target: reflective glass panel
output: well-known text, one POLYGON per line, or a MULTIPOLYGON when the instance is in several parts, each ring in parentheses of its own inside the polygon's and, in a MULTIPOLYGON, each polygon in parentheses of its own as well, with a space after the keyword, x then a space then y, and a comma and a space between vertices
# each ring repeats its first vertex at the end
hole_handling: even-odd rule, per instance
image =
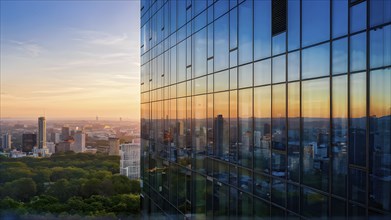
POLYGON ((332 28, 333 38, 337 37, 342 36, 347 34, 348 28, 348 0, 333 0, 332 3, 332 28))
POLYGON ((288 81, 299 80, 300 78, 300 52, 298 51, 294 52, 292 52, 288 54, 288 81))
POLYGON ((206 75, 207 69, 207 35, 206 28, 205 28, 195 34, 193 38, 193 47, 194 55, 193 53, 194 59, 194 65, 192 66, 194 71, 194 77, 203 76, 201 75, 206 75))
POLYGON ((294 83, 289 83, 288 86, 288 145, 288 171, 289 173, 288 178, 294 181, 299 182, 300 163, 300 85, 299 81, 294 83))
POLYGON ((350 10, 350 32, 353 33, 362 30, 366 28, 366 18, 367 20, 366 11, 366 6, 367 2, 365 1, 363 2, 358 4, 351 7, 350 10))
POLYGON ((247 1, 239 5, 239 26, 238 24, 239 30, 239 34, 238 32, 239 40, 239 53, 238 51, 239 59, 239 64, 247 63, 252 61, 253 49, 253 18, 252 14, 253 12, 252 1, 247 1))
POLYGON ((229 89, 229 71, 227 70, 225 71, 224 71, 217 73, 214 74, 214 90, 215 92, 227 90, 229 89))
POLYGON ((302 214, 307 217, 312 218, 316 218, 327 217, 328 211, 328 198, 325 196, 312 190, 306 188, 302 188, 302 214))
POLYGON ((271 82, 271 59, 266 59, 268 60, 257 61, 259 62, 254 63, 254 86, 261 85, 270 84, 271 82))
POLYGON ((238 75, 239 81, 239 88, 248 87, 253 85, 253 63, 242 66, 239 67, 239 77, 238 75))
POLYGON ((332 73, 334 74, 347 73, 348 69, 348 64, 347 66, 348 60, 348 47, 347 38, 342 38, 344 39, 337 40, 333 42, 332 47, 332 73))
POLYGON ((286 88, 285 84, 279 84, 281 85, 276 85, 272 87, 272 145, 273 149, 281 150, 285 150, 286 146, 286 92, 286 88))
POLYGON ((202 95, 200 96, 195 96, 192 98, 193 102, 192 108, 193 118, 193 124, 192 122, 193 128, 192 130, 193 134, 193 151, 195 154, 194 165, 195 169, 201 172, 205 172, 204 158, 206 147, 206 133, 207 135, 206 126, 206 95, 202 95))
POLYGON ((391 1, 387 0, 374 0, 370 1, 370 23, 371 27, 385 23, 390 22, 391 20, 391 9, 390 11, 391 5, 391 1))
POLYGON ((302 79, 304 79, 316 77, 329 75, 329 70, 330 64, 329 66, 330 59, 329 52, 329 43, 326 43, 321 45, 309 48, 302 51, 302 79))
POLYGON ((329 0, 324 0, 320 1, 302 1, 302 46, 306 46, 321 42, 329 39, 330 31, 330 24, 329 26, 330 18, 330 4, 329 0))
POLYGON ((355 71, 362 70, 366 69, 366 32, 359 34, 352 36, 351 35, 350 44, 350 71, 355 71))
MULTIPOLYGON (((388 25, 378 29, 371 30, 370 35, 370 62, 371 68, 373 68, 391 65, 391 25, 388 25)), ((390 7, 391 9, 391 4, 390 7)))
POLYGON ((362 73, 351 74, 350 79, 350 120, 349 143, 349 163, 361 166, 366 166, 366 116, 366 72, 360 72, 362 73))
POLYGON ((277 83, 286 81, 286 56, 284 55, 283 55, 276 57, 272 58, 273 67, 272 68, 272 79, 273 83, 277 83))
POLYGON ((370 157, 370 166, 371 174, 369 175, 370 181, 370 206, 378 208, 387 211, 391 210, 390 200, 389 196, 384 193, 383 189, 391 189, 391 181, 385 181, 385 176, 390 177, 389 169, 391 154, 391 95, 391 68, 372 71, 370 74, 370 117, 371 115, 370 124, 370 146, 370 152, 372 153, 372 157, 370 157))
POLYGON ((332 191, 333 193, 341 196, 345 196, 346 194, 348 155, 347 157, 348 147, 347 143, 348 123, 348 90, 347 75, 342 75, 344 76, 333 77, 332 82, 332 137, 331 141, 332 149, 332 170, 333 174, 332 191))
POLYGON ((271 86, 266 86, 264 87, 260 87, 254 88, 254 151, 254 170, 256 171, 268 173, 270 172, 270 165, 271 133, 271 86))
POLYGON ((252 111, 253 107, 253 89, 245 89, 243 90, 239 90, 238 107, 239 107, 238 112, 238 116, 239 122, 238 126, 239 130, 239 143, 238 141, 239 148, 238 152, 239 156, 238 162, 243 166, 248 167, 252 167, 252 122, 253 115, 252 111))
POLYGON ((229 161, 229 104, 229 99, 228 92, 221 93, 215 93, 214 96, 214 147, 215 147, 214 151, 214 155, 222 160, 229 161))
POLYGON ((303 179, 303 183, 309 186, 326 191, 328 190, 328 165, 329 158, 328 154, 329 140, 329 124, 330 110, 329 87, 329 78, 321 79, 306 81, 302 81, 302 110, 303 132, 302 136, 303 160, 302 165, 303 179))
POLYGON ((287 2, 288 6, 287 16, 288 24, 288 51, 296 49, 300 47, 300 1, 289 1, 287 2))
POLYGON ((217 71, 227 68, 228 68, 229 58, 229 19, 228 14, 227 14, 215 21, 214 26, 214 48, 215 52, 214 57, 214 70, 217 71))
POLYGON ((264 58, 270 56, 271 52, 271 0, 266 0, 262 1, 254 1, 254 23, 258 25, 254 25, 254 60, 264 58))

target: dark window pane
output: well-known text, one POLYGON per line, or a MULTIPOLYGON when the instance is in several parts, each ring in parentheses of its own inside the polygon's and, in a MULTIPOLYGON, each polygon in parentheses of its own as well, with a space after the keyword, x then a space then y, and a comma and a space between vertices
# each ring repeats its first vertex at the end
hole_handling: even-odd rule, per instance
POLYGON ((350 184, 349 188, 350 190, 349 195, 349 199, 354 200, 352 201, 358 202, 363 204, 365 203, 366 195, 367 195, 366 190, 366 173, 363 171, 354 169, 350 169, 350 184))
POLYGON ((292 184, 288 184, 287 190, 288 192, 287 201, 288 199, 288 209, 295 212, 295 213, 299 213, 299 202, 297 201, 300 201, 300 187, 292 184))
POLYGON ((350 42, 350 71, 355 71, 362 70, 366 69, 366 33, 364 32, 365 33, 358 34, 351 37, 350 42))
POLYGON ((330 24, 329 26, 330 18, 330 4, 329 0, 324 0, 320 1, 302 1, 302 46, 306 46, 321 42, 329 39, 330 31, 330 24))
POLYGON ((254 199, 254 216, 257 218, 269 218, 270 214, 270 205, 262 200, 255 198, 254 199))
POLYGON ((329 66, 330 59, 329 52, 329 43, 326 43, 321 45, 309 48, 302 51, 302 79, 304 79, 316 77, 329 75, 329 66))
POLYGON ((238 218, 248 218, 252 216, 253 210, 253 201, 252 196, 249 195, 249 194, 241 192, 239 192, 238 209, 238 218))
POLYGON ((271 194, 272 202, 285 207, 286 195, 286 182, 278 179, 272 179, 272 185, 271 194))
POLYGON ((351 7, 350 10, 350 32, 353 33, 362 30, 366 28, 366 18, 367 20, 366 11, 366 6, 367 2, 365 1, 363 2, 358 4, 351 7))
POLYGON ((328 215, 328 199, 327 197, 312 190, 303 187, 302 192, 302 215, 311 218, 316 218, 327 217, 328 215))
POLYGON ((252 192, 253 185, 253 181, 252 172, 249 170, 243 168, 239 168, 238 170, 239 186, 241 190, 248 192, 252 192))
POLYGON ((338 199, 332 198, 331 205, 331 217, 334 218, 338 219, 341 218, 341 219, 346 218, 346 202, 338 199))
POLYGON ((261 174, 255 174, 254 187, 254 194, 266 200, 270 200, 270 178, 261 174))
POLYGON ((333 42, 332 47, 332 73, 334 74, 347 73, 348 67, 347 62, 348 64, 348 49, 347 38, 342 38, 344 39, 337 40, 333 42))
POLYGON ((229 187, 226 185, 225 185, 218 182, 214 184, 214 194, 213 198, 214 204, 213 208, 214 208, 213 212, 213 216, 221 217, 225 217, 228 215, 229 211, 229 187))
POLYGON ((375 29, 370 32, 370 62, 371 68, 373 68, 391 65, 391 25, 389 25, 381 28, 375 29))
POLYGON ((205 197, 206 193, 205 194, 206 186, 206 181, 205 177, 204 177, 199 174, 193 173, 193 190, 194 190, 192 195, 194 195, 192 204, 193 209, 192 212, 197 214, 199 216, 205 216, 205 207, 206 199, 205 197))
POLYGON ((350 77, 350 120, 349 143, 350 143, 349 150, 349 162, 353 164, 362 166, 366 166, 366 130, 366 75, 365 71, 360 73, 352 74, 350 77))
POLYGON ((329 139, 329 119, 330 113, 329 105, 330 107, 329 92, 329 78, 321 79, 302 82, 302 100, 303 140, 302 142, 303 146, 303 162, 302 167, 303 177, 303 183, 312 187, 326 191, 328 190, 328 175, 329 159, 328 155, 329 139))

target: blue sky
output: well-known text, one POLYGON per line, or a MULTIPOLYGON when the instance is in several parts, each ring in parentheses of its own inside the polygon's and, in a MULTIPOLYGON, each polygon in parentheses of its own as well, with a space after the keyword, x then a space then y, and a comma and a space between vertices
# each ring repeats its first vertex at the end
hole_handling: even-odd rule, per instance
POLYGON ((47 118, 94 118, 97 114, 102 118, 115 118, 119 117, 137 119, 139 115, 139 1, 5 1, 1 0, 1 7, 0 35, 1 43, 1 118, 35 118, 46 112, 47 118))

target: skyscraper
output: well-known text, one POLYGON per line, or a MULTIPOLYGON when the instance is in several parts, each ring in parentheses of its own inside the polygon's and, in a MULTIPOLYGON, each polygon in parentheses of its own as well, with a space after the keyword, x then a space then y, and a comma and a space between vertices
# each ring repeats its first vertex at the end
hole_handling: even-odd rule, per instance
POLYGON ((45 117, 39 117, 38 120, 38 149, 41 149, 46 148, 46 121, 45 117))
POLYGON ((12 143, 11 138, 12 138, 11 134, 4 134, 2 140, 2 148, 5 149, 11 149, 11 145, 12 143))
POLYGON ((372 217, 390 216, 391 210, 391 0, 275 0, 159 1, 141 0, 141 150, 142 210, 145 215, 166 216, 170 218, 281 218, 372 217))
POLYGON ((37 144, 37 135, 35 134, 23 134, 22 137, 22 151, 25 152, 32 152, 34 146, 35 147, 37 144))
POLYGON ((70 131, 69 127, 65 126, 64 127, 63 125, 61 134, 62 136, 62 140, 64 141, 68 140, 70 135, 70 131))
POLYGON ((108 154, 111 155, 119 155, 119 139, 117 138, 109 138, 109 149, 108 154))
POLYGON ((74 136, 74 142, 72 146, 72 150, 77 153, 84 152, 85 150, 85 146, 86 138, 85 133, 84 133, 81 131, 77 131, 74 136))

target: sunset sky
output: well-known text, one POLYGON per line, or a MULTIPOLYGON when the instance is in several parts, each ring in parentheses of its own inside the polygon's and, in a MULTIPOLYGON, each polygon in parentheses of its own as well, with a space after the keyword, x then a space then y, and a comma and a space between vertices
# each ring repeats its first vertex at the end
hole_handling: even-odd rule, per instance
POLYGON ((139 1, 1 1, 1 21, 0 25, 1 49, 1 118, 36 118, 44 114, 48 118, 65 118, 74 119, 78 118, 93 119, 97 116, 101 118, 109 118, 138 119, 140 114, 139 107, 139 1))

